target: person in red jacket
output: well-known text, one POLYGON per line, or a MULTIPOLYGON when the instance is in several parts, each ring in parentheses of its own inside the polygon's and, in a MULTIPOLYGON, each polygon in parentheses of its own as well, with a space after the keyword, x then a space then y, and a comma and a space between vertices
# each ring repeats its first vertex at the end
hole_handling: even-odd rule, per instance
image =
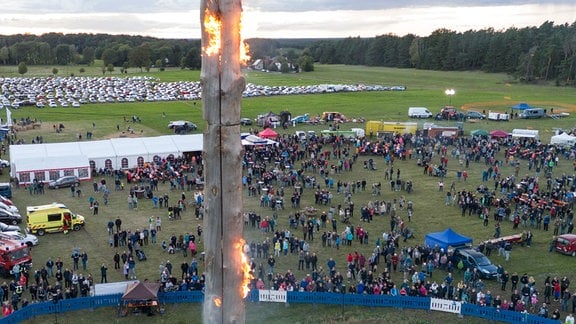
POLYGON ((6 301, 3 305, 2 310, 3 316, 8 316, 13 313, 13 309, 11 304, 7 302, 6 301))
POLYGON ((559 281, 555 281, 553 288, 554 294, 554 301, 558 301, 560 297, 561 288, 560 283, 559 281))

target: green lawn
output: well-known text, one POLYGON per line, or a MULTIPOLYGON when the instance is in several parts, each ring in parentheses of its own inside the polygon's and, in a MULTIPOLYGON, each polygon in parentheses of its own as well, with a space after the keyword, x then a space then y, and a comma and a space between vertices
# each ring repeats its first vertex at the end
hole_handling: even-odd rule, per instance
MULTIPOLYGON (((404 85, 409 89, 403 92, 373 92, 283 96, 244 99, 242 116, 252 118, 269 111, 289 110, 293 116, 305 113, 316 115, 326 111, 339 111, 350 117, 363 117, 369 120, 407 121, 407 108, 411 106, 427 106, 435 113, 449 101, 443 92, 447 88, 456 88, 456 94, 452 99, 453 104, 485 107, 489 109, 504 109, 521 101, 550 103, 547 107, 568 106, 575 102, 575 89, 515 84, 506 76, 471 72, 438 72, 347 66, 316 66, 316 72, 288 75, 272 74, 250 71, 245 74, 249 83, 271 85, 301 85, 325 83, 404 85)), ((33 196, 23 190, 15 190, 14 201, 23 213, 26 206, 49 203, 56 201, 64 203, 74 211, 87 217, 87 226, 81 232, 66 234, 53 234, 40 238, 40 245, 33 250, 34 268, 42 266, 49 257, 63 257, 66 266, 71 266, 70 254, 75 245, 88 252, 90 258, 87 271, 99 281, 99 267, 104 262, 112 269, 112 256, 117 249, 109 247, 106 222, 120 216, 127 228, 140 229, 148 227, 148 217, 159 215, 163 218, 163 230, 159 238, 160 242, 171 235, 194 231, 199 223, 188 210, 181 221, 168 221, 166 209, 153 209, 150 201, 142 200, 138 210, 127 210, 126 201, 127 191, 112 192, 108 207, 101 204, 99 216, 92 216, 88 204, 88 196, 93 195, 102 201, 101 195, 92 192, 90 182, 82 185, 85 197, 72 199, 67 189, 47 191, 45 195, 33 196)), ((87 105, 77 109, 47 109, 25 108, 13 111, 13 118, 28 117, 43 121, 40 130, 18 132, 18 137, 29 141, 40 134, 48 142, 74 141, 78 132, 83 133, 95 123, 93 140, 119 136, 117 125, 124 130, 128 125, 123 118, 138 114, 143 123, 130 126, 145 137, 169 133, 167 126, 169 120, 188 119, 204 126, 200 102, 164 102, 103 105, 87 105), (52 131, 52 124, 65 123, 65 131, 58 134, 52 131)), ((437 178, 421 176, 422 171, 414 160, 396 162, 395 168, 401 168, 402 178, 414 180, 415 192, 407 196, 414 201, 415 213, 411 225, 417 236, 401 246, 423 244, 426 233, 450 227, 479 241, 493 236, 493 224, 485 228, 476 217, 461 217, 457 208, 444 206, 444 193, 437 191, 437 178)), ((419 316, 410 317, 413 312, 384 309, 345 309, 343 317, 340 308, 317 306, 249 305, 246 318, 274 323, 282 321, 305 323, 319 320, 335 323, 344 321, 353 323, 381 318, 407 323, 419 322, 419 316)), ((535 277, 540 289, 546 275, 573 275, 573 258, 547 252, 551 233, 536 230, 532 248, 518 247, 513 250, 511 261, 507 263, 500 256, 491 256, 493 263, 501 263, 511 272, 527 272, 535 277)), ((358 208, 370 201, 394 199, 405 193, 391 192, 383 178, 383 172, 387 167, 381 159, 376 158, 377 172, 362 169, 362 162, 371 157, 361 157, 352 172, 333 176, 344 181, 367 180, 369 185, 374 182, 383 181, 383 194, 379 197, 372 195, 370 190, 355 195, 353 199, 358 208)), ((479 128, 494 129, 532 128, 541 130, 541 138, 547 143, 554 127, 572 128, 575 120, 572 115, 566 119, 516 120, 504 123, 486 121, 465 124, 465 131, 479 128)), ((387 217, 377 217, 370 224, 353 221, 367 228, 370 234, 370 245, 357 245, 337 251, 323 248, 318 238, 311 243, 311 248, 319 253, 322 266, 330 255, 337 260, 337 268, 343 269, 347 252, 371 253, 376 236, 389 228, 387 217)), ((166 255, 158 245, 144 247, 149 260, 137 263, 138 279, 158 280, 158 264, 170 260, 179 276, 179 266, 185 259, 180 255, 166 255)), ((170 314, 156 322, 184 323, 198 320, 199 306, 177 305, 168 308, 170 314)), ((95 312, 60 316, 58 320, 64 322, 81 319, 103 322, 117 320, 113 309, 95 312)), ((173 70, 150 74, 163 80, 198 80, 198 71, 173 70)), ((456 184, 458 190, 474 190, 478 185, 484 165, 471 163, 469 182, 456 184)), ((294 270, 298 279, 307 273, 297 270, 297 256, 280 257, 276 267, 279 271, 294 270)), ((271 209, 259 207, 258 201, 244 193, 244 210, 255 212, 263 216, 272 216, 271 209)), ((295 130, 324 130, 328 125, 301 126, 278 131, 282 134, 293 134, 295 130)), ((279 212, 279 229, 288 227, 288 215, 296 211, 289 207, 279 212)), ((573 174, 571 161, 562 160, 554 175, 573 174)), ((263 233, 248 227, 244 234, 248 241, 264 239, 263 233)), ((455 173, 460 167, 451 159, 446 185, 455 180, 455 173)), ((301 207, 314 205, 312 191, 308 188, 301 207)), ((160 193, 168 192, 173 202, 181 191, 170 192, 166 183, 160 186, 160 193)), ((109 280, 117 281, 123 279, 120 273, 109 270, 109 280)), ((514 233, 511 224, 505 223, 502 232, 503 236, 514 233)), ((452 315, 432 315, 442 320, 456 320, 452 315)), ((363 127, 363 124, 346 124, 340 128, 363 127)), ((502 173, 506 175, 513 173, 512 167, 504 167, 502 173)), ((527 165, 523 162, 520 174, 528 174, 527 165)), ((432 279, 441 280, 444 275, 437 271, 432 279)), ((343 197, 336 194, 334 204, 342 203, 343 197)), ((489 282, 489 288, 499 293, 495 285, 489 282)), ((53 320, 48 316, 35 322, 53 320)), ((394 279, 400 282, 401 276, 394 273, 394 279)), ((325 210, 330 206, 315 206, 325 210)), ((502 297, 508 299, 510 291, 502 297)))

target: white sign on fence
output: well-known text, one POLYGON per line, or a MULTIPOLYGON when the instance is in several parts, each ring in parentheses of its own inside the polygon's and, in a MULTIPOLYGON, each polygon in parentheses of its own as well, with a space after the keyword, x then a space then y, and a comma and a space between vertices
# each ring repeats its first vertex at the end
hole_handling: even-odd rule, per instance
POLYGON ((271 302, 286 303, 287 301, 287 293, 286 291, 264 290, 259 290, 259 301, 264 302, 271 302))
POLYGON ((459 314, 461 313, 461 302, 454 301, 442 299, 432 298, 430 300, 430 309, 432 310, 452 313, 459 314))

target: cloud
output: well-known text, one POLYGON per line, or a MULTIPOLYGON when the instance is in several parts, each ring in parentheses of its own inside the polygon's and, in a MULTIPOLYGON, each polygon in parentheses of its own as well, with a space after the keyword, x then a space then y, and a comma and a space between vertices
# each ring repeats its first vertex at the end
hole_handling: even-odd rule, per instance
MULTIPOLYGON (((558 24, 573 23, 576 4, 573 0, 546 0, 532 1, 510 0, 453 0, 448 7, 445 2, 433 0, 388 1, 382 0, 345 1, 341 0, 244 0, 244 35, 248 38, 309 38, 362 36, 369 37, 391 33, 401 36, 411 33, 424 36, 439 28, 445 28, 456 31, 476 30, 491 27, 497 30, 513 27, 538 26, 548 19, 558 24)), ((142 35, 164 38, 200 38, 199 12, 200 0, 4 0, 0 14, 1 34, 27 33, 38 34, 50 32, 75 33, 100 33, 142 35)))
POLYGON ((574 0, 453 0, 449 2, 438 0, 398 0, 394 1, 388 0, 363 0, 359 1, 349 0, 293 0, 289 1, 283 0, 244 0, 244 7, 264 12, 284 12, 288 11, 293 12, 318 11, 351 10, 374 10, 397 9, 402 8, 409 9, 421 7, 425 8, 436 7, 443 7, 448 6, 453 8, 505 6, 533 4, 572 4, 574 0))

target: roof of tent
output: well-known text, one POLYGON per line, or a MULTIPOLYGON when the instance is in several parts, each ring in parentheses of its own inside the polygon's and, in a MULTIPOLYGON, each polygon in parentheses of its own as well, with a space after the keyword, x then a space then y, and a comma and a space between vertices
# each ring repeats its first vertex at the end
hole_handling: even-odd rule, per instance
POLYGON ((26 157, 17 159, 12 162, 14 171, 17 172, 23 171, 30 172, 44 170, 54 170, 71 169, 83 167, 88 167, 89 165, 88 159, 82 155, 73 155, 71 156, 58 156, 26 157))
POLYGON ((511 134, 512 137, 520 137, 533 138, 538 139, 539 135, 539 131, 538 130, 524 129, 513 129, 512 133, 511 134))
POLYGON ((158 292, 160 288, 161 284, 160 283, 142 282, 135 282, 127 285, 126 289, 121 299, 124 301, 129 300, 158 300, 158 292))
POLYGON ((534 107, 529 105, 529 104, 522 102, 523 103, 519 103, 516 105, 512 106, 512 109, 517 110, 524 110, 533 108, 534 107))
POLYGON ((116 156, 120 157, 135 156, 147 156, 149 152, 145 148, 143 142, 141 138, 111 138, 110 141, 116 156))
POLYGON ((430 247, 434 247, 437 245, 441 248, 447 249, 450 246, 456 247, 457 246, 462 246, 473 242, 472 238, 467 237, 458 233, 449 228, 445 230, 440 232, 426 234, 425 244, 430 247))
POLYGON ((270 128, 267 128, 260 132, 259 132, 258 136, 262 138, 276 138, 278 135, 279 134, 270 128))
POLYGON ((550 144, 570 145, 574 145, 576 142, 576 137, 568 134, 566 133, 562 133, 558 135, 556 135, 551 137, 550 144))
POLYGON ((170 136, 160 136, 156 137, 151 137, 143 138, 143 143, 149 153, 154 155, 161 154, 174 154, 175 152, 179 152, 178 148, 170 136))
MULTIPOLYGON (((35 144, 13 145, 9 146, 11 163, 19 163, 18 170, 23 170, 24 165, 29 165, 25 161, 28 159, 36 161, 31 170, 40 169, 41 161, 47 161, 47 167, 42 167, 41 169, 47 169, 52 167, 54 162, 50 159, 45 159, 49 157, 57 158, 57 161, 61 161, 60 165, 67 165, 62 156, 82 156, 85 160, 102 159, 108 158, 113 159, 120 157, 139 156, 146 158, 150 158, 155 155, 160 155, 173 154, 177 155, 187 152, 203 151, 203 134, 193 134, 191 135, 171 135, 155 137, 131 138, 118 138, 95 141, 52 143, 35 144)), ((67 166, 59 168, 67 168, 67 166)))
POLYGON ((97 140, 99 141, 79 142, 81 151, 83 155, 87 156, 89 160, 97 159, 102 158, 111 158, 110 153, 112 149, 111 144, 109 140, 97 140))
POLYGON ((180 153, 185 152, 195 152, 203 150, 203 134, 194 134, 190 135, 170 135, 170 137, 175 144, 178 148, 180 153))
POLYGON ((82 153, 78 142, 67 142, 63 143, 48 143, 43 145, 46 151, 46 156, 57 157, 65 156, 82 155, 82 153))

